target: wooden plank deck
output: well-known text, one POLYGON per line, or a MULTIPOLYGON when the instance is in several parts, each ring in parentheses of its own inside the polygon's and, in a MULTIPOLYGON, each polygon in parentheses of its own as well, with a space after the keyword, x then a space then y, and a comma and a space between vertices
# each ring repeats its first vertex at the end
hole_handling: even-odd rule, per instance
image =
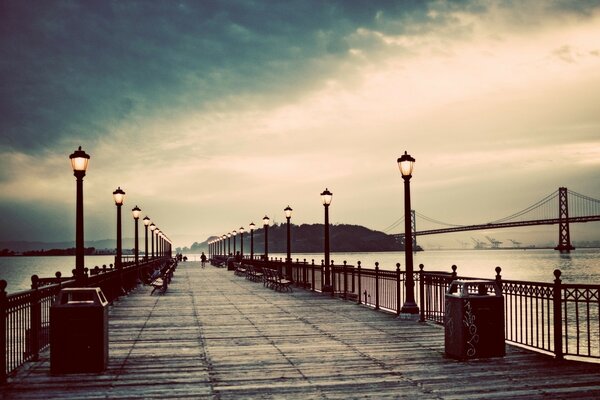
POLYGON ((151 287, 141 287, 111 307, 109 322, 110 336, 108 370, 100 374, 49 375, 49 353, 42 354, 40 362, 27 364, 5 387, 0 388, 0 399, 67 399, 184 398, 202 399, 297 398, 308 399, 395 398, 441 399, 524 398, 600 398, 600 365, 557 360, 508 346, 506 357, 461 362, 443 357, 443 329, 437 326, 399 320, 388 314, 330 297, 301 290, 291 293, 279 293, 226 271, 208 266, 202 270, 197 262, 181 263, 166 294, 150 296, 151 287))

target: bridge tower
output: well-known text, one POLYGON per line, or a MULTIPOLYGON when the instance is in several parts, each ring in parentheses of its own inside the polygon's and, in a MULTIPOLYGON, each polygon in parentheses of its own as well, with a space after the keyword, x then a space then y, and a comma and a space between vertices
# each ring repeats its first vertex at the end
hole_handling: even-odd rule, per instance
POLYGON ((559 242, 555 249, 561 252, 568 252, 575 249, 571 244, 570 238, 569 225, 568 200, 568 192, 566 187, 560 187, 558 195, 559 203, 559 242))

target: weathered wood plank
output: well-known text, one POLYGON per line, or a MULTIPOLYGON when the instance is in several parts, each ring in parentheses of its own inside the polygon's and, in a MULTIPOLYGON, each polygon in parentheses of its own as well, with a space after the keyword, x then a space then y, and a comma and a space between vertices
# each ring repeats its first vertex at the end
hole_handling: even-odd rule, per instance
POLYGON ((300 290, 281 294, 219 268, 198 268, 198 263, 181 263, 165 295, 149 295, 152 287, 140 287, 131 295, 121 298, 111 307, 109 321, 109 368, 100 374, 49 375, 49 353, 43 353, 40 362, 32 363, 21 369, 2 390, 0 398, 38 399, 59 398, 95 399, 100 398, 192 398, 196 399, 281 398, 325 399, 372 398, 466 399, 495 398, 600 398, 600 366, 554 359, 508 346, 506 357, 461 362, 444 357, 443 329, 438 326, 398 320, 392 315, 330 297, 300 290))

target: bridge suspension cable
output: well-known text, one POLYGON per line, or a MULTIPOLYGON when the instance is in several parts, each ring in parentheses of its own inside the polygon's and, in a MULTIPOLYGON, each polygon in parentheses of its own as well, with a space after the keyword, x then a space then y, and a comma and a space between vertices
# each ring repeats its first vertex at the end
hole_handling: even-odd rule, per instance
POLYGON ((394 222, 389 226, 383 230, 384 233, 388 233, 390 231, 394 229, 404 222, 405 217, 403 216, 394 222))
POLYGON ((536 210, 541 211, 544 217, 545 218, 549 218, 550 215, 556 215, 557 205, 551 210, 553 204, 552 201, 558 196, 558 192, 554 192, 526 208, 518 212, 503 218, 489 222, 492 223, 500 223, 510 221, 536 210))
POLYGON ((418 212, 415 212, 416 215, 422 219, 426 220, 426 221, 441 225, 449 227, 456 227, 465 226, 463 225, 452 224, 448 223, 442 222, 426 216, 418 212))
POLYGON ((573 217, 595 215, 600 215, 600 200, 589 197, 570 190, 568 190, 569 212, 569 216, 573 217))
MULTIPOLYGON (((559 192, 555 191, 538 201, 522 210, 505 217, 480 225, 503 224, 509 224, 540 220, 550 220, 559 218, 559 203, 558 205, 559 192), (519 217, 523 217, 527 214, 527 219, 519 217)), ((594 217, 600 215, 600 200, 568 190, 568 198, 569 218, 594 217)), ((452 224, 440 221, 426 216, 416 211, 415 214, 419 219, 450 228, 454 228, 469 227, 466 225, 452 224)), ((387 233, 396 228, 404 222, 404 215, 385 229, 384 232, 387 233)))

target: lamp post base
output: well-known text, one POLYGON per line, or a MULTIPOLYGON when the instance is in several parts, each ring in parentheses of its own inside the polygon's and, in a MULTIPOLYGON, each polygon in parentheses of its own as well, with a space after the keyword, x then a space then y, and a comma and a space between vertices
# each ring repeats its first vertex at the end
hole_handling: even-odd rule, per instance
POLYGON ((400 314, 411 314, 418 315, 419 313, 419 307, 413 302, 406 302, 402 307, 400 311, 400 314))
POLYGON ((402 313, 398 314, 397 318, 401 320, 414 321, 416 321, 415 322, 419 320, 419 314, 400 312, 402 313))
POLYGON ((322 292, 325 293, 333 293, 333 286, 329 285, 324 285, 322 288, 322 292))

